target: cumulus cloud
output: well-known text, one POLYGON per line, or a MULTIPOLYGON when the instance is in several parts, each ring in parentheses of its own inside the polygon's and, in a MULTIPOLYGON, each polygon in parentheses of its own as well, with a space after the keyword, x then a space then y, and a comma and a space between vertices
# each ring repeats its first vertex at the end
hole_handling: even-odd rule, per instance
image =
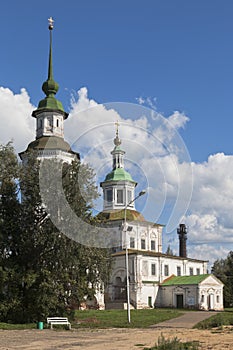
MULTIPOLYGON (((137 192, 146 187, 148 191, 144 207, 140 208, 146 219, 166 224, 172 214, 175 218, 170 224, 174 226, 182 219, 187 224, 190 256, 200 258, 213 259, 225 256, 232 247, 233 227, 233 156, 220 153, 210 155, 206 161, 201 163, 191 163, 187 150, 182 139, 179 134, 179 130, 187 125, 188 117, 183 113, 176 111, 171 115, 165 118, 153 108, 152 110, 142 105, 114 103, 108 104, 100 104, 89 98, 87 89, 84 87, 72 95, 70 116, 65 123, 65 137, 76 151, 80 152, 83 161, 88 162, 92 165, 96 173, 96 182, 103 181, 105 176, 111 169, 112 157, 110 153, 114 146, 113 141, 115 135, 116 121, 120 123, 119 132, 122 143, 122 148, 126 151, 125 158, 125 166, 138 183, 137 192)), ((17 94, 13 93, 10 89, 1 87, 0 91, 1 117, 0 142, 5 143, 12 139, 17 152, 25 150, 29 142, 35 139, 35 120, 30 116, 35 107, 31 103, 27 92, 24 88, 17 94)), ((175 230, 172 235, 165 227, 164 240, 165 244, 164 250, 169 240, 177 246, 178 239, 175 230)), ((142 104, 147 100, 142 98, 137 101, 142 104)), ((100 211, 103 202, 98 203, 100 211)))
POLYGON ((32 110, 36 108, 31 104, 27 91, 22 88, 19 94, 15 94, 8 88, 0 87, 0 106, 1 104, 0 115, 1 128, 0 135, 0 142, 4 144, 8 143, 9 141, 13 141, 14 146, 17 152, 23 151, 28 143, 35 137, 35 122, 31 116, 32 110))

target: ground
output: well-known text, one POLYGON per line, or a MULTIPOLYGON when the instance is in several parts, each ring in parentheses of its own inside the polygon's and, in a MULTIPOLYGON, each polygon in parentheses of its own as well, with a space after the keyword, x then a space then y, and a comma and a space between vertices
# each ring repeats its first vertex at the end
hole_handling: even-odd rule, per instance
POLYGON ((130 350, 137 349, 141 350, 146 346, 148 347, 154 345, 160 335, 163 334, 166 338, 175 336, 184 341, 188 341, 199 340, 201 344, 201 349, 208 350, 218 350, 233 349, 233 329, 227 327, 222 330, 215 331, 179 328, 170 328, 156 327, 158 328, 136 329, 114 329, 88 330, 76 329, 69 331, 60 331, 46 329, 42 330, 0 330, 0 350, 7 350, 76 350, 80 349, 91 350, 130 350))

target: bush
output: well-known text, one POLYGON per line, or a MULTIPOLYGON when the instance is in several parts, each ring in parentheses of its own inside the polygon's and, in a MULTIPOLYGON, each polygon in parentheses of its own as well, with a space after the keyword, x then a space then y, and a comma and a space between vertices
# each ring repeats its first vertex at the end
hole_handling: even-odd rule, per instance
POLYGON ((164 339, 166 338, 162 335, 160 336, 158 340, 158 344, 151 348, 144 348, 144 350, 198 350, 199 348, 199 342, 197 342, 195 341, 182 343, 177 337, 171 338, 173 339, 164 339))

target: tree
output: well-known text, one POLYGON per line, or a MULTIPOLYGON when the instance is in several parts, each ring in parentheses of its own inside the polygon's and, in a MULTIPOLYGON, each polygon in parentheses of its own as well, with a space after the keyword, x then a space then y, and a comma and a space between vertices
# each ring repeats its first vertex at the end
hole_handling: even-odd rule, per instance
POLYGON ((18 239, 19 229, 20 206, 18 197, 19 193, 18 183, 19 167, 18 162, 11 143, 6 144, 8 145, 1 145, 0 148, 0 315, 3 317, 7 317, 10 308, 18 302, 15 292, 15 277, 17 273, 15 269, 15 258, 18 252, 18 239))
MULTIPOLYGON (((20 188, 23 200, 20 204, 17 199, 19 210, 17 220, 17 233, 14 245, 9 248, 13 268, 10 277, 3 284, 1 290, 2 302, 7 301, 9 305, 5 313, 0 316, 1 320, 9 320, 13 322, 26 322, 44 320, 48 315, 60 316, 78 305, 87 297, 93 297, 97 288, 108 278, 110 267, 110 258, 108 250, 84 246, 77 241, 66 236, 54 223, 49 209, 55 210, 59 220, 70 226, 69 217, 64 214, 60 205, 61 194, 58 190, 55 174, 62 168, 62 183, 65 196, 72 210, 84 221, 90 223, 94 221, 91 214, 92 202, 98 195, 93 178, 93 171, 86 165, 82 165, 78 160, 69 165, 64 165, 56 161, 43 162, 43 170, 40 163, 33 152, 28 155, 27 163, 21 169, 19 173, 20 188), (41 175, 47 186, 48 196, 48 202, 45 203, 41 196, 41 175), (76 179, 81 175, 81 181, 76 179)), ((82 228, 71 226, 73 234, 72 238, 88 234, 87 229, 82 232, 82 228)), ((7 211, 10 218, 12 214, 8 207, 7 211)), ((8 234, 11 235, 11 228, 7 228, 8 234)))
POLYGON ((172 248, 170 246, 170 244, 169 244, 166 251, 166 255, 168 255, 173 256, 174 254, 172 248))
POLYGON ((226 259, 220 259, 215 261, 213 266, 211 270, 212 273, 223 282, 224 286, 224 291, 223 295, 224 299, 224 307, 228 307, 233 305, 233 251, 230 251, 228 254, 226 259))

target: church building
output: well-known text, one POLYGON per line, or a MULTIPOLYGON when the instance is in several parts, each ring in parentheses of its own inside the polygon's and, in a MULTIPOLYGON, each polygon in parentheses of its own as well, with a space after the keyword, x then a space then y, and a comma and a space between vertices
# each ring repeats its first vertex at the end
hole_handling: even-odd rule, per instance
POLYGON ((105 292, 105 308, 126 308, 127 297, 131 306, 137 309, 155 307, 180 307, 210 310, 223 310, 223 284, 215 277, 207 274, 207 261, 187 257, 186 243, 187 239, 187 229, 182 223, 177 231, 179 236, 179 256, 169 255, 162 253, 162 235, 163 225, 147 221, 135 208, 135 200, 145 193, 141 191, 135 198, 135 189, 137 184, 124 168, 124 152, 121 147, 121 141, 117 130, 112 153, 112 170, 99 185, 103 188, 104 206, 99 216, 110 230, 115 230, 118 235, 119 246, 113 249, 113 269, 110 280, 105 292))
MULTIPOLYGON (((102 212, 98 214, 98 218, 106 228, 114 232, 117 244, 112 250, 113 268, 109 282, 105 289, 105 308, 125 308, 127 300, 132 308, 138 309, 142 308, 165 307, 183 307, 207 310, 223 310, 223 285, 215 276, 207 274, 207 261, 187 257, 186 245, 187 233, 185 225, 181 224, 178 230, 179 240, 179 256, 163 254, 162 237, 163 225, 148 221, 135 208, 135 201, 144 194, 143 190, 137 195, 135 194, 137 183, 124 168, 124 156, 125 152, 122 148, 117 125, 117 129, 112 152, 112 168, 100 185, 103 191, 104 204, 102 212)), ((64 139, 63 125, 68 116, 64 109, 62 104, 55 96, 59 88, 53 77, 52 50, 52 37, 53 21, 50 17, 49 22, 50 40, 48 74, 48 78, 43 84, 42 89, 46 97, 40 101, 37 108, 32 114, 36 121, 36 139, 31 142, 25 151, 19 154, 22 162, 26 162, 29 150, 37 151, 37 156, 40 160, 54 158, 70 163, 75 159, 80 159, 79 154, 73 151, 70 146, 64 139)), ((102 307, 103 297, 98 290, 97 301, 102 307)))

